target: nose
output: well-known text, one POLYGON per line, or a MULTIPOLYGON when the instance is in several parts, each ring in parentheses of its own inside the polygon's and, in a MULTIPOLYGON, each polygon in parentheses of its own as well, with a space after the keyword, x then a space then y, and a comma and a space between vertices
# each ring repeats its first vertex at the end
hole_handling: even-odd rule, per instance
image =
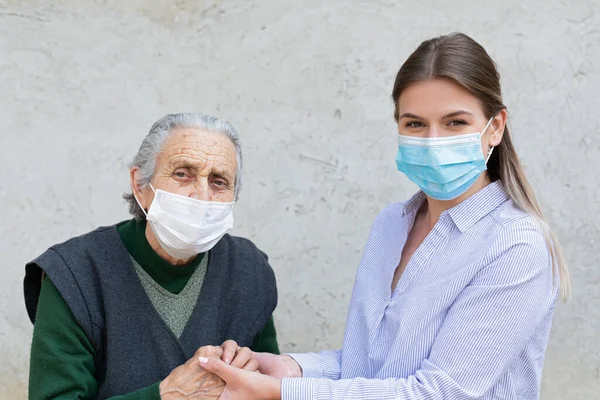
POLYGON ((210 201, 210 189, 207 177, 199 177, 195 182, 193 186, 192 190, 189 196, 196 199, 206 201, 210 201))
POLYGON ((440 132, 440 128, 434 125, 431 125, 428 130, 427 133, 426 137, 429 138, 434 138, 439 137, 441 136, 440 132))

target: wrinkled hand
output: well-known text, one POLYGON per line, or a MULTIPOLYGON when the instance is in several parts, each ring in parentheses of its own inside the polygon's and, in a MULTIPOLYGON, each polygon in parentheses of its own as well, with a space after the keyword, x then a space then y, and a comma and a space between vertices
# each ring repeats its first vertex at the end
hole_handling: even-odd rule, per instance
POLYGON ((161 382, 159 387, 161 400, 195 400, 218 399, 225 388, 225 382, 215 374, 209 372, 202 368, 199 362, 200 357, 208 359, 220 359, 222 355, 223 351, 219 346, 206 346, 197 350, 194 356, 184 364, 176 368, 161 382))

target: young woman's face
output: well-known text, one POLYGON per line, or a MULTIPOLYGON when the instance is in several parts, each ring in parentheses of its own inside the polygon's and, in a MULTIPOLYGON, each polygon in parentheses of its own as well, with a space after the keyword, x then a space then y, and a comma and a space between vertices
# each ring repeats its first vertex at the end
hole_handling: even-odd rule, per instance
MULTIPOLYGON (((429 80, 415 83, 407 87, 402 93, 398 102, 398 131, 400 135, 419 137, 424 138, 449 137, 457 135, 481 132, 490 119, 485 115, 481 101, 467 90, 450 79, 442 78, 436 78, 429 80)), ((506 111, 502 110, 494 119, 482 137, 482 151, 486 156, 490 147, 496 146, 500 143, 506 120, 506 111)))

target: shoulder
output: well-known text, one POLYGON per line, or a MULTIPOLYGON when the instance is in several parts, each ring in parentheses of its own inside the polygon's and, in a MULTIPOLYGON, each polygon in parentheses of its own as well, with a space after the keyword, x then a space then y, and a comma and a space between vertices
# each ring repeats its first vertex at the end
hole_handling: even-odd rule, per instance
POLYGON ((522 283, 529 281, 536 281, 541 285, 548 288, 553 285, 552 258, 545 234, 541 226, 542 222, 525 212, 516 208, 511 201, 497 210, 495 217, 500 222, 500 228, 491 245, 485 260, 486 267, 481 271, 486 278, 484 280, 491 284, 503 282, 522 283))
POLYGON ((98 249, 98 247, 103 245, 110 246, 114 245, 114 239, 119 239, 115 226, 103 226, 78 236, 71 238, 64 242, 56 244, 50 247, 47 251, 53 251, 67 257, 78 254, 85 253, 90 249, 98 249))
POLYGON ((407 219, 406 208, 412 200, 391 203, 382 208, 375 218, 372 225, 372 231, 374 231, 396 227, 403 224, 407 219))
POLYGON ((25 265, 24 291, 26 306, 30 319, 34 321, 41 288, 42 276, 48 275, 76 316, 87 314, 85 297, 86 292, 94 292, 97 275, 94 271, 95 265, 93 261, 94 255, 100 252, 108 254, 112 253, 115 247, 115 240, 119 240, 119 235, 113 227, 101 227, 95 230, 54 245, 36 258, 25 265))
POLYGON ((548 253, 548 248, 542 225, 544 223, 533 216, 517 207, 512 201, 508 200, 490 214, 499 225, 499 229, 494 244, 497 249, 505 249, 510 248, 516 245, 525 245, 535 251, 541 253, 548 253))
POLYGON ((405 207, 409 201, 402 201, 400 202, 396 202, 390 203, 381 209, 376 218, 403 217, 405 207))
POLYGON ((515 205, 512 200, 508 199, 492 211, 490 215, 497 223, 503 227, 510 227, 510 229, 517 229, 521 226, 528 226, 532 228, 537 227, 532 216, 515 205))
POLYGON ((406 207, 410 200, 406 201, 396 202, 390 203, 383 207, 376 216, 374 222, 375 223, 383 222, 393 220, 393 221, 402 219, 405 215, 405 211, 406 207))

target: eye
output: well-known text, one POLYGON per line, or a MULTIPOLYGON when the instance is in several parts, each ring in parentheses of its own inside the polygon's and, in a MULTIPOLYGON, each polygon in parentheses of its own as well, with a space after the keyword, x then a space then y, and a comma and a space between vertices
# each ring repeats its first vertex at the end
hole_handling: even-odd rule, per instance
POLYGON ((405 124, 405 127, 410 128, 418 128, 424 126, 421 122, 417 121, 410 121, 405 124))
POLYGON ((228 186, 228 182, 226 179, 218 177, 214 177, 212 181, 212 184, 219 188, 227 188, 228 186))
POLYGON ((178 169, 173 172, 173 176, 178 179, 185 179, 190 178, 190 176, 189 171, 188 171, 185 169, 178 169))
POLYGON ((454 120, 450 120, 447 125, 450 126, 458 126, 467 125, 467 122, 463 120, 456 119, 454 120))

